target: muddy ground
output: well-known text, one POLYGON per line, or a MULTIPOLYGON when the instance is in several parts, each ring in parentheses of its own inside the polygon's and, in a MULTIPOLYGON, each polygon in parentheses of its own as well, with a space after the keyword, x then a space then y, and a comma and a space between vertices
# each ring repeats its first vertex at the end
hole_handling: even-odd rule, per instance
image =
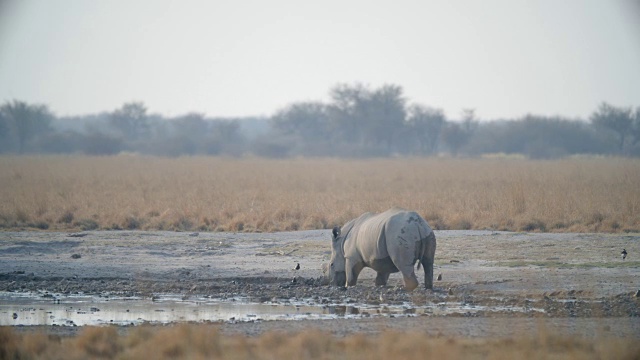
MULTIPOLYGON (((296 331, 308 328, 317 328, 337 334, 379 331, 383 329, 415 330, 434 335, 457 336, 509 336, 515 331, 528 332, 541 326, 586 335, 607 332, 615 336, 640 336, 640 297, 635 296, 640 287, 640 234, 563 234, 478 231, 436 231, 437 242, 435 275, 442 274, 433 291, 421 288, 409 294, 403 289, 400 274, 392 274, 387 287, 374 287, 375 272, 369 269, 362 271, 357 287, 344 289, 323 285, 321 264, 328 260, 330 252, 330 230, 276 233, 205 233, 118 231, 101 231, 77 233, 35 232, 0 232, 0 292, 37 292, 45 297, 83 293, 104 297, 123 296, 142 296, 151 299, 162 294, 180 294, 183 298, 196 297, 226 298, 245 297, 257 302, 286 302, 294 299, 313 298, 319 303, 407 304, 452 303, 486 307, 488 311, 457 312, 439 316, 359 318, 351 319, 222 323, 222 330, 231 333, 258 334, 268 330, 296 331), (624 247, 629 252, 625 261, 619 255, 624 247), (299 262, 300 270, 293 269, 299 262)), ((72 334, 78 329, 58 329, 44 327, 46 331, 72 334)))

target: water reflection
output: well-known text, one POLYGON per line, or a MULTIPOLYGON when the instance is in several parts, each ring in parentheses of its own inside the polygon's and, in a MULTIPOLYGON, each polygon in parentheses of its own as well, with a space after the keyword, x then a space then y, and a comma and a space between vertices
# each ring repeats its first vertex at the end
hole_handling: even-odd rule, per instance
MULTIPOLYGON (((88 296, 44 297, 40 294, 0 292, 0 326, 31 325, 45 325, 76 326, 110 324, 125 325, 137 325, 143 323, 202 322, 240 322, 266 320, 289 320, 310 319, 357 318, 373 316, 404 316, 464 314, 492 310, 486 307, 465 305, 460 303, 434 304, 419 306, 411 304, 400 305, 340 304, 327 303, 328 299, 319 299, 286 300, 271 302, 253 302, 249 299, 241 298, 223 300, 204 298, 183 300, 180 296, 160 296, 153 299, 143 298, 105 298, 88 296)), ((540 309, 512 307, 508 311, 543 311, 540 309)))

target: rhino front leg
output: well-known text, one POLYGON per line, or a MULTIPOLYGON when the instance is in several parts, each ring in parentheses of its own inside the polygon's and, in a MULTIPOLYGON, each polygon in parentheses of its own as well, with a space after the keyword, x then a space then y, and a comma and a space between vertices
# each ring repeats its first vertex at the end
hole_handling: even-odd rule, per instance
POLYGON ((378 286, 386 286, 390 275, 390 273, 378 272, 375 281, 375 285, 378 286))
POLYGON ((364 263, 356 261, 347 258, 345 263, 346 271, 346 281, 347 287, 356 285, 359 274, 364 267, 364 263))

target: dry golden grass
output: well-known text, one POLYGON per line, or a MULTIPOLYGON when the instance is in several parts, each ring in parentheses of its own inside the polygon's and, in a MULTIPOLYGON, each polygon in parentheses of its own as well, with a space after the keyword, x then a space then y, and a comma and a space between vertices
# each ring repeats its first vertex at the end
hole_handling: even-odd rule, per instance
POLYGON ((384 332, 378 335, 357 334, 341 338, 313 330, 309 330, 293 334, 270 332, 257 337, 249 337, 238 335, 222 335, 214 325, 178 325, 161 328, 138 327, 123 337, 112 327, 88 327, 75 337, 48 336, 42 333, 16 334, 9 328, 0 328, 0 359, 85 359, 89 358, 122 359, 332 359, 515 359, 638 359, 640 355, 640 344, 637 339, 623 338, 607 338, 587 339, 552 335, 542 332, 537 337, 496 339, 448 338, 431 337, 421 332, 402 333, 398 332, 384 332))
POLYGON ((550 161, 537 161, 517 159, 425 159, 417 158, 361 160, 317 159, 269 160, 252 158, 234 159, 209 157, 165 158, 123 155, 114 157, 59 156, 0 156, 0 227, 16 229, 30 227, 53 230, 93 229, 148 229, 218 231, 269 231, 326 228, 341 224, 367 211, 377 212, 395 206, 416 210, 436 229, 484 229, 530 231, 614 232, 640 231, 640 160, 615 158, 570 159, 550 161))

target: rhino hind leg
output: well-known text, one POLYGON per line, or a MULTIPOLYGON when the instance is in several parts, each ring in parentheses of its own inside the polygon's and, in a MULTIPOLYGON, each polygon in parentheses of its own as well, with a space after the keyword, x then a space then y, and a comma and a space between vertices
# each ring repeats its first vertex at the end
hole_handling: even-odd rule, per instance
POLYGON ((424 285, 426 289, 433 289, 433 271, 435 254, 436 246, 436 240, 435 235, 433 232, 426 238, 426 248, 424 253, 420 261, 422 264, 424 271, 425 284, 424 285))
POLYGON ((422 265, 424 269, 424 283, 425 289, 433 289, 433 259, 430 260, 429 258, 425 256, 421 260, 422 265))
POLYGON ((408 275, 409 276, 403 274, 403 278, 405 286, 406 291, 412 291, 416 288, 417 288, 419 284, 416 275, 412 271, 412 273, 408 275))
POLYGON ((419 283, 414 270, 413 264, 409 263, 409 264, 402 266, 397 266, 402 274, 405 287, 406 291, 411 291, 418 287, 419 283))
POLYGON ((375 281, 375 285, 378 286, 386 286, 390 275, 390 273, 380 272, 378 272, 375 281))

